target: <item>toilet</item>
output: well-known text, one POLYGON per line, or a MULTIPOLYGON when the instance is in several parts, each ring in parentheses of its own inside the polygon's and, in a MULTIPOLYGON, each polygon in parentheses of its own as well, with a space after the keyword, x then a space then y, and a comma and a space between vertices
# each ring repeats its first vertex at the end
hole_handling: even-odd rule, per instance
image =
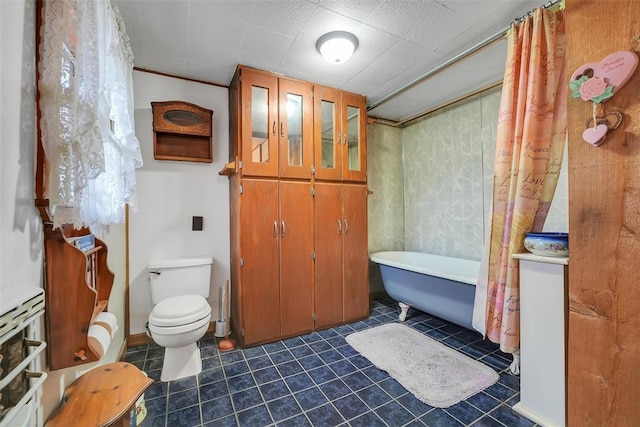
POLYGON ((202 369, 200 350, 197 344, 209 328, 212 310, 207 301, 210 290, 211 267, 214 260, 210 257, 152 260, 147 267, 149 275, 151 299, 154 306, 149 316, 148 329, 153 340, 159 345, 165 348, 164 360, 160 379, 165 382, 199 374, 202 369))

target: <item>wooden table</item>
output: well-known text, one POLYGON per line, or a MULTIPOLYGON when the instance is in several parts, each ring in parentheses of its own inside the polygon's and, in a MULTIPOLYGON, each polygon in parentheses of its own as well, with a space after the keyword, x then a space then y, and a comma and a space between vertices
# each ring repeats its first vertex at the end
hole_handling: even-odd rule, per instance
POLYGON ((153 382, 135 366, 126 362, 116 362, 94 368, 77 379, 66 389, 60 405, 54 412, 46 423, 48 427, 64 427, 81 426, 86 427, 115 425, 130 426, 130 412, 137 400, 153 382))

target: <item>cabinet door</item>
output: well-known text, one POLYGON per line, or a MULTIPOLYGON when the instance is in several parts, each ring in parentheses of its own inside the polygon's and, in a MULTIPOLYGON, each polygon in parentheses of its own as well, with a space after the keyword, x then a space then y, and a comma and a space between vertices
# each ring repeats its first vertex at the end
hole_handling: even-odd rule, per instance
POLYGON ((278 227, 278 181, 244 179, 241 200, 241 246, 240 255, 244 262, 240 271, 241 279, 240 296, 242 303, 242 320, 244 332, 244 344, 249 345, 275 339, 280 336, 280 313, 278 257, 279 238, 278 227))
POLYGON ((369 312, 368 254, 367 215, 367 190, 366 185, 343 184, 342 188, 343 196, 343 258, 344 272, 343 276, 344 282, 344 321, 350 321, 364 318, 368 316, 369 312))
POLYGON ((314 154, 315 176, 319 179, 325 179, 338 181, 342 179, 341 154, 342 154, 341 145, 341 110, 340 93, 338 90, 321 86, 314 86, 314 154))
POLYGON ((345 181, 355 181, 366 182, 367 177, 366 173, 367 169, 366 160, 366 102, 364 97, 347 93, 342 93, 342 179, 345 181))
POLYGON ((279 83, 279 126, 278 124, 280 167, 279 173, 280 177, 310 179, 313 156, 313 118, 312 87, 310 83, 280 78, 279 83))
POLYGON ((315 249, 316 253, 315 268, 315 300, 316 328, 322 328, 341 323, 343 319, 342 254, 342 238, 343 234, 342 211, 342 185, 338 183, 315 183, 315 249))
POLYGON ((242 152, 243 174, 253 176, 265 176, 278 177, 278 125, 277 120, 278 98, 278 82, 277 77, 264 73, 243 69, 242 74, 241 92, 242 116, 242 152))
POLYGON ((313 240, 313 220, 311 186, 310 182, 280 182, 280 291, 281 331, 283 336, 304 333, 311 331, 313 327, 312 314, 312 262, 313 240))

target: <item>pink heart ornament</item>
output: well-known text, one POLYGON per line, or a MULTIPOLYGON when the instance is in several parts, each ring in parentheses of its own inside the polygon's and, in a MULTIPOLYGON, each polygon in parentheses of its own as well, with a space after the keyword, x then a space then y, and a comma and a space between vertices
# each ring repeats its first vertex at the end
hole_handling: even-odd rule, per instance
POLYGON ((575 71, 571 77, 571 81, 578 79, 587 71, 592 70, 594 77, 604 78, 607 83, 613 86, 613 93, 615 93, 629 80, 637 68, 638 62, 638 56, 632 51, 619 51, 605 57, 602 61, 598 62, 584 64, 575 71))
POLYGON ((590 144, 595 146, 599 146, 604 140, 606 136, 608 129, 607 124, 600 124, 596 126, 588 128, 583 132, 583 139, 590 144))

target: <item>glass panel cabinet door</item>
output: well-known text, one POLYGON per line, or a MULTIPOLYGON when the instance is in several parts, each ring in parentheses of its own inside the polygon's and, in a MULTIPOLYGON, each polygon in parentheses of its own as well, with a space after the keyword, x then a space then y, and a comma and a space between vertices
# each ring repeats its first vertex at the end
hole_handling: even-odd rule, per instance
POLYGON ((342 180, 341 155, 341 113, 340 92, 335 89, 319 86, 314 86, 314 137, 316 178, 323 179, 342 180))
POLYGON ((336 106, 334 102, 323 100, 321 100, 321 112, 322 116, 321 125, 321 152, 320 167, 322 168, 335 169, 337 164, 335 132, 336 126, 336 106))
POLYGON ((313 157, 312 145, 313 141, 313 122, 312 85, 306 82, 296 81, 280 78, 279 83, 279 117, 278 130, 280 161, 279 176, 293 178, 311 178, 311 169, 313 157))
POLYGON ((285 138, 286 142, 287 165, 292 166, 301 166, 303 163, 303 136, 302 134, 303 110, 302 106, 303 96, 286 93, 286 120, 287 126, 285 138))
POLYGON ((278 139, 277 126, 277 100, 278 94, 277 77, 248 70, 243 70, 241 94, 242 98, 242 151, 243 173, 247 175, 264 176, 277 176, 278 168, 277 143, 278 139))
POLYGON ((267 114, 268 110, 268 98, 269 90, 266 88, 251 86, 252 93, 251 114, 252 118, 251 147, 251 161, 257 163, 270 163, 269 152, 268 118, 267 114))
POLYGON ((342 121, 343 125, 343 129, 342 134, 343 138, 342 151, 343 162, 342 166, 343 170, 342 176, 344 181, 366 181, 366 109, 365 98, 355 95, 347 93, 342 93, 343 117, 342 121))
POLYGON ((360 140, 359 136, 360 132, 359 119, 359 108, 347 105, 347 132, 346 130, 347 157, 348 161, 346 166, 349 171, 357 171, 361 170, 360 165, 360 140))

